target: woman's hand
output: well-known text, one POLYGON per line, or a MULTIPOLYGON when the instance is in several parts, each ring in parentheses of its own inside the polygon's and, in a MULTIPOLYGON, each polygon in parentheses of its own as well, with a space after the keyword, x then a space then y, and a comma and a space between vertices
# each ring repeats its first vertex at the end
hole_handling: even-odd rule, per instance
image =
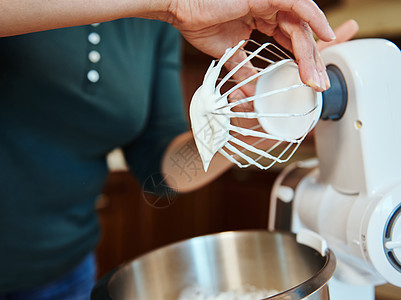
POLYGON ((335 39, 335 35, 323 13, 312 0, 184 0, 173 0, 169 10, 173 17, 170 21, 193 46, 206 53, 215 57, 219 57, 224 53, 225 49, 234 46, 241 40, 249 38, 252 30, 257 30, 272 37, 285 48, 292 51, 300 68, 300 73, 302 81, 319 91, 324 90, 329 87, 329 83, 324 64, 319 54, 318 48, 313 36, 313 31, 322 41, 329 42, 335 39))
POLYGON ((351 19, 346 21, 345 22, 335 29, 336 38, 337 39, 329 42, 325 42, 321 40, 320 39, 317 43, 319 51, 321 51, 326 48, 333 45, 342 43, 350 40, 355 37, 359 29, 359 27, 358 23, 354 20, 351 19))

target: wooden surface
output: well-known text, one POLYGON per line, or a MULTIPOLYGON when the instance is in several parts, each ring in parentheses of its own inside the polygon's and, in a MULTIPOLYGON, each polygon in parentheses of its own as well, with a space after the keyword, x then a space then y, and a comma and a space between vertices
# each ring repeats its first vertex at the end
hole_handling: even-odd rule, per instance
POLYGON ((274 174, 252 170, 244 172, 237 169, 232 169, 208 186, 195 192, 177 196, 170 202, 158 202, 158 207, 144 195, 135 179, 127 172, 115 172, 110 174, 102 196, 98 203, 98 209, 102 230, 102 236, 97 253, 100 277, 120 264, 149 251, 173 242, 196 236, 229 230, 267 228, 268 203, 270 188, 274 178, 274 174))
POLYGON ((378 286, 375 288, 376 300, 400 300, 401 298, 401 288, 393 286, 394 285, 389 284, 386 284, 378 286))

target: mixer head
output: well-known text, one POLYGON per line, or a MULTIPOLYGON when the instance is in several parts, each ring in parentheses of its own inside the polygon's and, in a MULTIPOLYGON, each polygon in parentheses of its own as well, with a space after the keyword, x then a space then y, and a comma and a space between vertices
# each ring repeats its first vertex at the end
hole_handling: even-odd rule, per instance
POLYGON ((202 84, 195 93, 192 99, 190 107, 190 117, 194 138, 206 172, 214 155, 218 152, 240 167, 256 166, 262 169, 268 169, 277 162, 281 163, 289 160, 306 136, 318 121, 322 107, 322 95, 301 82, 297 65, 291 57, 272 43, 259 44, 251 40, 240 42, 237 46, 227 49, 224 55, 218 60, 213 60, 207 71, 202 84))

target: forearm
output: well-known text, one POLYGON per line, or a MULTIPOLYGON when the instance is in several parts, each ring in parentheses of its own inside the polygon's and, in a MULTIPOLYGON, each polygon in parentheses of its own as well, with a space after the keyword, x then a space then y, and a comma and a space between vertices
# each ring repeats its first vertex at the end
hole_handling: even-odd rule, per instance
POLYGON ((116 19, 128 17, 136 17, 156 19, 168 21, 169 17, 169 0, 67 0, 49 0, 45 1, 39 0, 3 0, 0 5, 1 9, 0 28, 0 36, 8 36, 39 31, 58 28, 82 25, 100 22, 110 21, 116 19))
POLYGON ((202 162, 198 152, 191 132, 185 132, 174 139, 170 144, 164 156, 162 164, 162 170, 169 185, 171 187, 179 192, 189 192, 202 187, 216 179, 216 178, 229 169, 233 165, 227 159, 218 153, 215 156, 212 160, 207 172, 204 172, 202 162))

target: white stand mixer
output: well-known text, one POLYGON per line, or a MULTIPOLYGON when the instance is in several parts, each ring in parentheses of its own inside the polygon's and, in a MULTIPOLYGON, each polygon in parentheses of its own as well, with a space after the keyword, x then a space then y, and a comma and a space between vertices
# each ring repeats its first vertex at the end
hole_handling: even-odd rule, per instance
MULTIPOLYGON (((321 118, 328 119, 319 121, 315 128, 315 138, 318 161, 317 166, 310 164, 297 164, 309 172, 294 188, 282 185, 285 176, 281 176, 274 186, 271 199, 272 208, 276 207, 276 200, 293 201, 292 222, 292 230, 296 233, 305 228, 319 234, 333 251, 337 258, 337 268, 330 290, 332 299, 374 299, 374 286, 388 282, 401 287, 401 89, 401 52, 393 43, 382 39, 367 39, 352 41, 330 47, 321 53, 327 66, 332 85, 331 89, 323 93, 323 106, 321 118)), ((291 176, 291 170, 295 167, 290 165, 282 172, 291 176)))
POLYGON ((261 45, 254 51, 248 51, 242 48, 244 41, 226 51, 225 55, 217 62, 212 62, 205 77, 203 84, 196 92, 191 103, 191 119, 195 140, 206 170, 211 159, 218 151, 240 167, 246 167, 252 164, 262 169, 270 168, 274 164, 288 161, 308 132, 315 126, 315 136, 318 160, 316 164, 298 162, 287 167, 277 179, 272 190, 269 229, 274 231, 274 219, 278 200, 293 201, 292 218, 292 231, 298 234, 300 241, 318 250, 323 254, 326 244, 335 254, 339 263, 332 284, 332 300, 361 299, 374 299, 374 286, 387 282, 401 287, 401 89, 401 51, 392 43, 383 39, 366 39, 352 41, 327 48, 322 53, 331 83, 331 88, 323 93, 317 93, 300 82, 297 65, 268 43, 261 45), (228 97, 245 85, 257 81, 255 94, 230 102, 228 97), (241 51, 245 59, 239 63, 218 83, 223 64, 229 63, 236 51, 241 51), (302 179, 295 187, 285 186, 284 181, 297 167, 306 170, 302 179), (233 119, 240 119, 244 125, 256 118, 257 127, 250 128, 233 123, 233 119), (256 68, 253 59, 259 59, 272 64, 267 67, 256 68), (238 82, 234 75, 238 72, 247 73, 249 77, 238 82), (222 86, 232 80, 235 85, 221 94, 222 86), (252 105, 253 110, 238 111, 242 104, 252 105), (261 53, 266 50, 275 60, 266 59, 261 53), (264 148, 268 140, 275 142, 271 148, 264 148))

